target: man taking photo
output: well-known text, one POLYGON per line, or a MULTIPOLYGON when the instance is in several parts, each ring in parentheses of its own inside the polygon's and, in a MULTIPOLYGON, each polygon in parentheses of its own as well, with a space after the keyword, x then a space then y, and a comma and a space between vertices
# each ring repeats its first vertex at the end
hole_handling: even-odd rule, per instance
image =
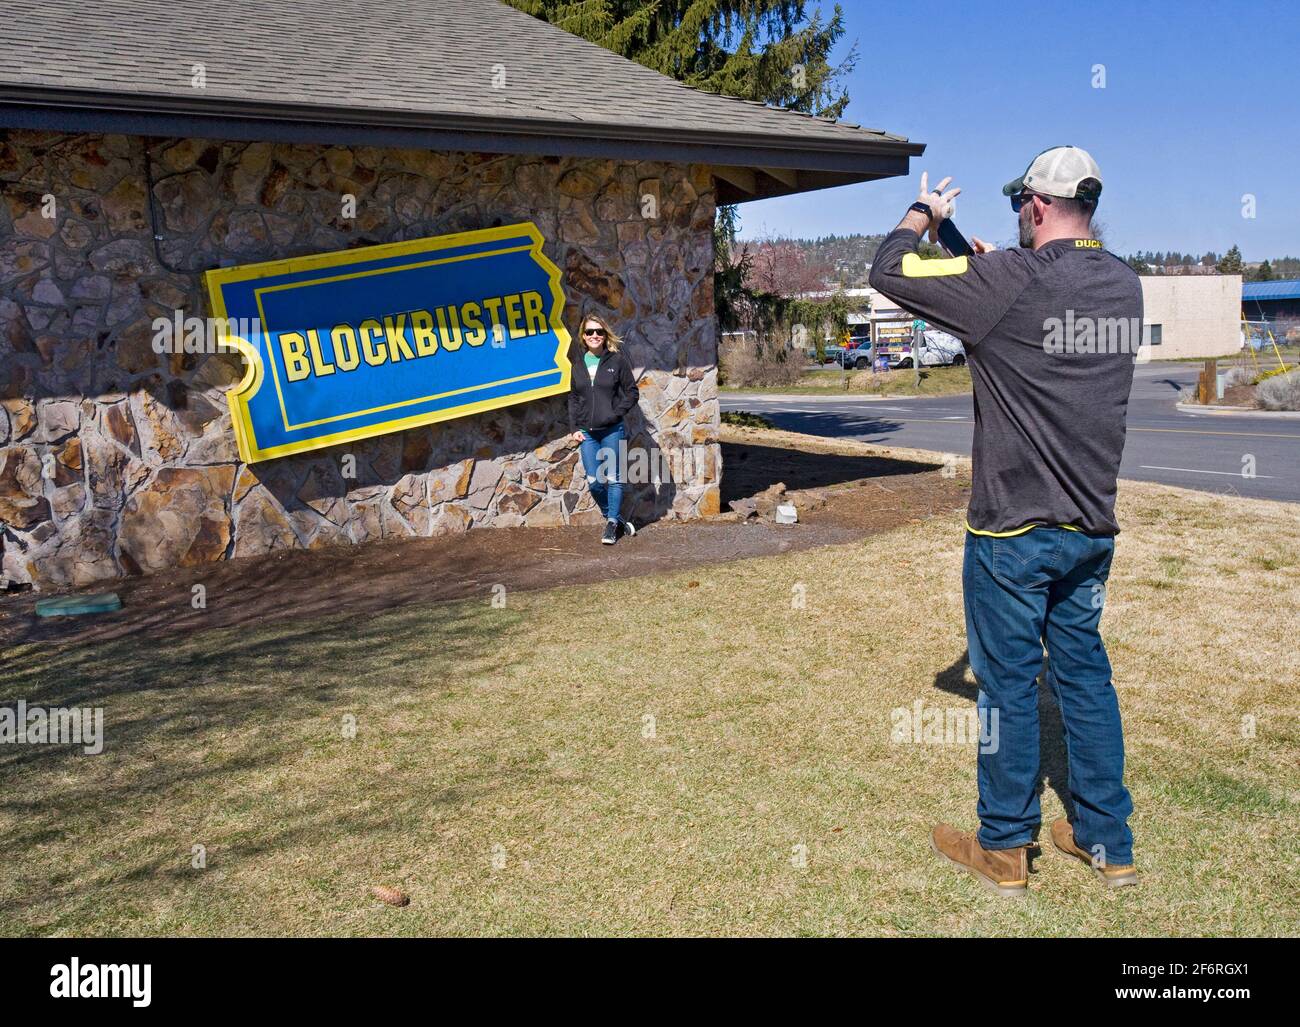
POLYGON ((1028 855, 1040 825, 1038 678, 1047 651, 1046 675, 1064 722, 1073 817, 1050 828, 1055 847, 1086 864, 1108 886, 1135 884, 1121 719, 1106 652, 1098 627, 1118 527, 1114 507, 1135 355, 1141 340, 1142 294, 1137 274, 1094 239, 1091 222, 1102 190, 1101 171, 1086 150, 1058 146, 1037 155, 1024 173, 1003 188, 1019 218, 1019 247, 1000 252, 975 238, 975 255, 924 260, 917 249, 927 231, 933 242, 959 188, 944 192, 948 178, 931 191, 923 174, 920 197, 878 249, 869 284, 910 312, 963 340, 974 391, 973 483, 965 538, 963 588, 970 663, 979 687, 977 706, 984 732, 992 719, 998 730, 978 755, 979 831, 971 834, 940 823, 931 833, 934 851, 1001 895, 1023 895, 1027 889, 1028 855))

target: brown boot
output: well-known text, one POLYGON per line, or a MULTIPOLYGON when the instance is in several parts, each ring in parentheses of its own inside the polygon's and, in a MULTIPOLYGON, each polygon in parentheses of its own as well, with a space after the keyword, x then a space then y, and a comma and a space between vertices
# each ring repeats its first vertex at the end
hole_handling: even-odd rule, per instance
POLYGON ((1072 826, 1067 819, 1059 819, 1053 822, 1050 833, 1054 844, 1058 850, 1065 854, 1076 858, 1088 865, 1105 884, 1111 887, 1119 887, 1138 884, 1138 880, 1135 868, 1132 864, 1124 865, 1108 865, 1103 862, 1099 865, 1095 863, 1092 854, 1077 845, 1074 838, 1072 826))
POLYGON ((939 824, 932 831, 931 844, 934 851, 952 864, 973 874, 981 884, 1000 895, 1010 897, 1023 897, 1027 890, 1028 862, 1028 845, 1002 850, 987 850, 982 847, 974 834, 957 830, 945 824, 939 824))

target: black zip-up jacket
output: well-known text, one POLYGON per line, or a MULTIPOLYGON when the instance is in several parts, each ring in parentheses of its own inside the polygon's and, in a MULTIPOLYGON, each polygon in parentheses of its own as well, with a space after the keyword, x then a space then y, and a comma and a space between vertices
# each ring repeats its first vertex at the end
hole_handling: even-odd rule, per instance
POLYGON ((571 388, 568 399, 570 430, 606 430, 619 423, 638 404, 639 392, 630 362, 623 352, 607 351, 601 356, 593 383, 584 361, 586 347, 578 342, 570 349, 571 377, 571 388))
POLYGON ((1015 533, 1032 525, 1066 525, 1097 536, 1118 534, 1114 510, 1118 472, 1125 441, 1127 408, 1137 348, 1144 334, 1141 282, 1131 268, 1092 239, 1059 238, 1037 249, 1013 248, 976 256, 925 260, 918 255, 918 234, 904 227, 889 234, 875 254, 869 284, 907 310, 960 338, 967 352, 974 393, 973 485, 967 520, 972 532, 988 534, 1015 533))

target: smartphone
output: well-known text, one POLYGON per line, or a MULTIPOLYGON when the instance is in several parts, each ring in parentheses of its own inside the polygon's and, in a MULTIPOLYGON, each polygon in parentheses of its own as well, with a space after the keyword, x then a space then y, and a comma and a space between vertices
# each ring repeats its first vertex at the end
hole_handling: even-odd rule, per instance
POLYGON ((971 245, 957 228, 951 219, 944 219, 940 224, 938 231, 939 242, 953 257, 974 255, 975 251, 971 245))

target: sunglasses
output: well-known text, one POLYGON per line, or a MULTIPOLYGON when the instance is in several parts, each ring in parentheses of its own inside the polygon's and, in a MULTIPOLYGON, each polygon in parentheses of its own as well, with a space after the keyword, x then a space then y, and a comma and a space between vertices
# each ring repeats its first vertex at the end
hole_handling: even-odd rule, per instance
POLYGON ((1043 200, 1044 204, 1050 204, 1051 199, 1041 194, 1035 193, 1028 191, 1024 191, 1009 198, 1013 212, 1017 213, 1036 196, 1043 200))
POLYGON ((583 335, 586 336, 605 337, 607 333, 603 328, 596 328, 594 329, 583 329, 583 335))

